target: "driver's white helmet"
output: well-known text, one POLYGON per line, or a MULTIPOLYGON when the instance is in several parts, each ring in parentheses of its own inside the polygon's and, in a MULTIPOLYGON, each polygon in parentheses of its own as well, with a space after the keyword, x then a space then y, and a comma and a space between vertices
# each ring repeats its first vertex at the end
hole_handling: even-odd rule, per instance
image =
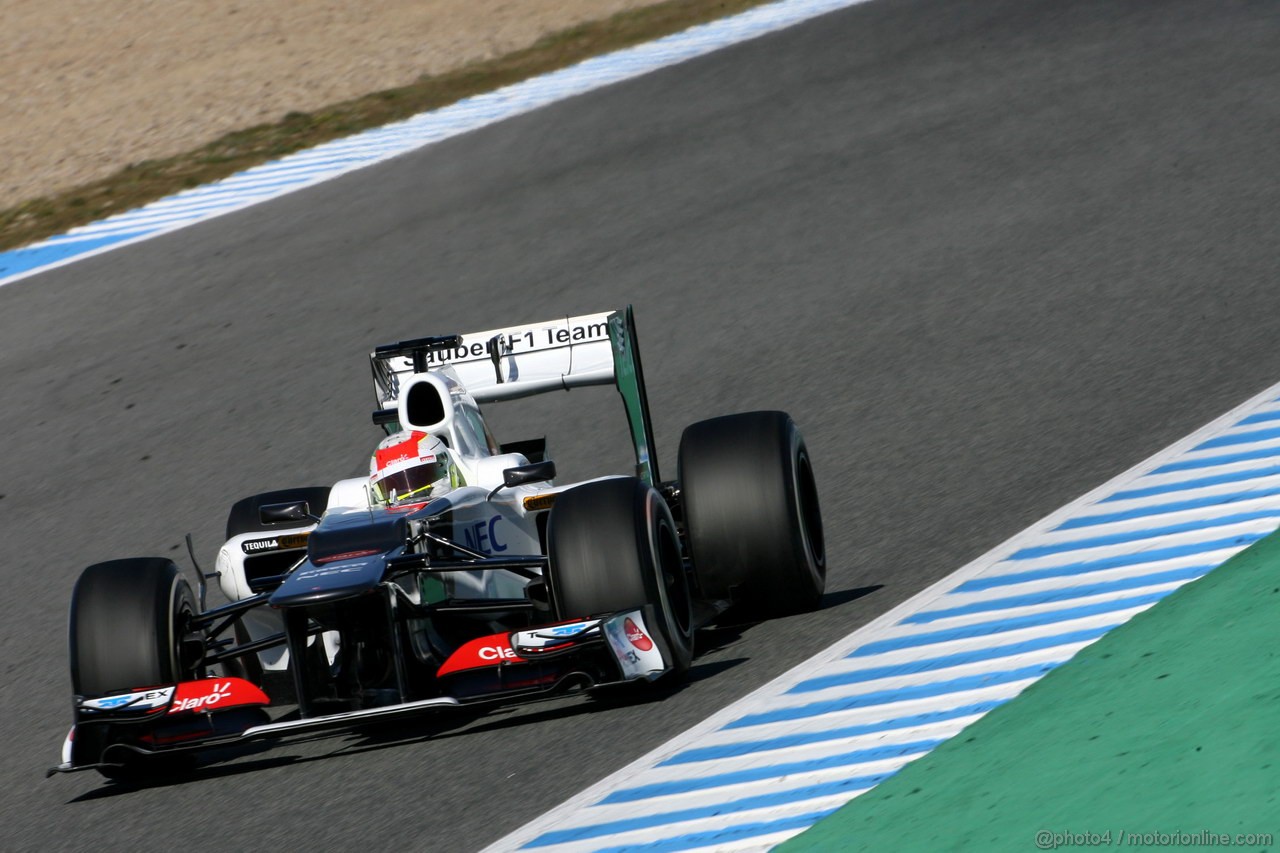
POLYGON ((403 431, 390 436, 381 442, 370 460, 370 485, 374 500, 391 506, 421 503, 449 492, 455 484, 456 478, 446 445, 438 438, 421 431, 403 431))

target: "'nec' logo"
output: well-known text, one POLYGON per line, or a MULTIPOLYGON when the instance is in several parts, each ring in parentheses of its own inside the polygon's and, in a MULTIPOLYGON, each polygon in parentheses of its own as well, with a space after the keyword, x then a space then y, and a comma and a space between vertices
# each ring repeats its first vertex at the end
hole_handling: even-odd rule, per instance
POLYGON ((464 539, 467 547, 473 550, 488 554, 507 551, 508 546, 498 541, 496 527, 503 517, 499 515, 495 515, 487 521, 479 521, 465 525, 463 529, 464 539))

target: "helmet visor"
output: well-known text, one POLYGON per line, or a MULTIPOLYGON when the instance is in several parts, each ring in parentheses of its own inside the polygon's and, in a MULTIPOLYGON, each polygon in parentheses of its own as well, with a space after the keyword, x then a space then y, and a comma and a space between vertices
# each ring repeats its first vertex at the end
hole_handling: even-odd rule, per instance
POLYGON ((439 461, 423 464, 388 475, 373 484, 378 499, 392 505, 425 501, 430 497, 434 486, 448 483, 448 471, 446 463, 439 461))

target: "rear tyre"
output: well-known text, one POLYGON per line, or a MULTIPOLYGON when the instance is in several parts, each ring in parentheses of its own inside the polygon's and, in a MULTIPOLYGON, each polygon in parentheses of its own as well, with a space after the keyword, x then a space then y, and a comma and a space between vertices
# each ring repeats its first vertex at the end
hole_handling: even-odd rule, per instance
POLYGON ((330 487, 301 487, 264 493, 248 497, 236 502, 230 510, 226 528, 226 540, 243 533, 260 532, 269 532, 308 526, 312 522, 267 524, 262 523, 259 516, 259 507, 272 504, 305 501, 312 515, 321 516, 327 507, 330 491, 330 487))
POLYGON ((826 566, 824 536, 818 496, 809 455, 803 437, 791 418, 784 412, 764 411, 731 415, 695 423, 684 430, 679 449, 679 476, 687 537, 699 586, 706 598, 734 600, 737 615, 749 618, 772 618, 816 609, 825 587, 826 566))
MULTIPOLYGON (((203 645, 188 636, 197 607, 190 587, 173 562, 159 558, 134 558, 94 564, 84 570, 73 591, 70 615, 70 668, 74 694, 88 697, 196 679, 203 645)), ((118 728, 106 723, 96 723, 80 727, 73 743, 73 764, 92 764, 103 759, 105 750, 114 742, 118 728)), ((122 762, 120 766, 99 768, 103 775, 113 779, 135 780, 142 762, 130 759, 128 750, 117 748, 107 760, 122 762)))
POLYGON ((656 491, 635 478, 618 478, 584 484, 559 495, 548 523, 548 584, 555 613, 562 621, 651 606, 658 622, 649 629, 660 634, 670 652, 672 669, 666 678, 682 676, 690 666, 693 653, 692 601, 680 551, 678 532, 666 503, 656 491))

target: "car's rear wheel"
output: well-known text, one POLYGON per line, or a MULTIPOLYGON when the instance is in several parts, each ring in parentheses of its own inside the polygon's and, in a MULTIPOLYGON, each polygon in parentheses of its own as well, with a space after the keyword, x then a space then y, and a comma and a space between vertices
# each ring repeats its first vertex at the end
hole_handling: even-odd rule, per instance
MULTIPOLYGON (((203 648, 199 635, 192 635, 191 624, 197 608, 190 586, 173 562, 159 558, 133 558, 94 564, 85 569, 74 587, 70 615, 70 665, 73 691, 80 696, 95 696, 181 682, 198 677, 203 648)), ((79 726, 73 745, 73 764, 97 763, 114 739, 113 727, 103 722, 79 726)), ((119 766, 99 768, 107 778, 130 779, 135 777, 138 764, 129 760, 128 750, 116 749, 108 760, 121 762, 119 766)))
POLYGON ((560 619, 567 620, 651 606, 658 623, 649 629, 660 634, 670 653, 672 669, 668 675, 678 677, 689 669, 693 653, 692 601, 680 551, 678 533, 669 509, 659 493, 636 478, 617 478, 583 484, 559 495, 548 523, 548 583, 555 612, 560 619))
POLYGON ((825 588, 826 562, 823 528, 817 490, 805 441, 792 419, 785 412, 763 411, 724 416, 693 424, 683 432, 679 452, 679 479, 687 537, 700 590, 708 598, 733 600, 739 617, 768 618, 815 609, 825 588))
POLYGON ((274 491, 251 496, 237 501, 232 507, 229 513, 226 528, 226 539, 243 533, 266 532, 309 526, 312 522, 263 524, 258 511, 264 505, 305 501, 311 514, 319 517, 326 510, 331 488, 322 487, 303 487, 274 491))

